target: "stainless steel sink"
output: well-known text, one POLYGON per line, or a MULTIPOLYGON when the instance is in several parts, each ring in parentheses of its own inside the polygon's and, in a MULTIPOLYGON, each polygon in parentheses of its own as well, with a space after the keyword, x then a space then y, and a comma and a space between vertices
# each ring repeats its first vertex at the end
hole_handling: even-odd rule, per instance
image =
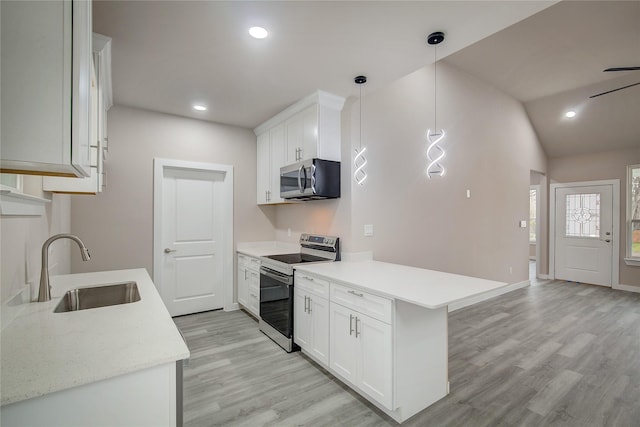
POLYGON ((67 291, 55 308, 54 313, 66 312, 96 308, 115 305, 127 304, 137 302, 141 299, 136 282, 120 282, 101 286, 78 288, 67 291))

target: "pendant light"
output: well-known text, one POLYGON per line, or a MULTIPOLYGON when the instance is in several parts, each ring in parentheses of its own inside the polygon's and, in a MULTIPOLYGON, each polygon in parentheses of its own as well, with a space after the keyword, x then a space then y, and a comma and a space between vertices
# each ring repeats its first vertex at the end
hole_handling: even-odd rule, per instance
POLYGON ((360 122, 359 125, 359 148, 355 148, 355 153, 353 161, 355 169, 354 174, 354 179, 358 185, 363 186, 367 178, 367 174, 364 168, 367 163, 367 159, 364 155, 366 147, 362 148, 362 86, 367 80, 366 76, 356 76, 354 82, 360 86, 359 111, 360 122))
POLYGON ((426 168, 426 174, 429 179, 433 177, 443 176, 445 172, 444 167, 439 163, 445 156, 445 150, 439 145, 445 137, 445 129, 437 130, 437 90, 436 86, 437 82, 437 45, 444 41, 445 36, 443 32, 434 32, 429 35, 427 39, 427 43, 434 46, 434 115, 433 132, 430 127, 425 134, 428 143, 426 153, 427 158, 429 162, 426 168))

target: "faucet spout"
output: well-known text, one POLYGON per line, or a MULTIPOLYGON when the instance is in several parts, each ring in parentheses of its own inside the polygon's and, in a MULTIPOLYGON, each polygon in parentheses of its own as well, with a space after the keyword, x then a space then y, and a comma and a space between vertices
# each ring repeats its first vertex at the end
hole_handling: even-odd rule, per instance
POLYGON ((66 238, 75 241, 79 247, 83 261, 90 261, 90 255, 88 250, 85 246, 81 239, 74 235, 70 234, 58 234, 51 237, 44 242, 42 248, 42 261, 38 302, 51 301, 51 288, 49 283, 48 262, 48 251, 50 244, 59 239, 66 238))

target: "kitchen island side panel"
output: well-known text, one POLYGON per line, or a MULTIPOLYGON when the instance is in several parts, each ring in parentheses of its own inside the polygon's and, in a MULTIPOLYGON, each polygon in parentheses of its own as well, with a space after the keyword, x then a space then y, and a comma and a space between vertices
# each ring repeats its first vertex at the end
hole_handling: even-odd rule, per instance
POLYGON ((448 394, 448 346, 447 307, 436 309, 429 309, 401 301, 396 300, 394 325, 395 347, 395 382, 395 419, 402 422, 444 397, 448 394))

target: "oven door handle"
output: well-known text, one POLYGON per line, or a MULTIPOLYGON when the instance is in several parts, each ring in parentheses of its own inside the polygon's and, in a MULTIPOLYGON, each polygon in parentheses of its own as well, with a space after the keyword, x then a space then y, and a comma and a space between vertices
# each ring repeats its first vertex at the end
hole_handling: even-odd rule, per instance
POLYGON ((262 274, 273 279, 285 284, 290 287, 293 283, 293 277, 286 275, 261 267, 260 272, 262 274))

